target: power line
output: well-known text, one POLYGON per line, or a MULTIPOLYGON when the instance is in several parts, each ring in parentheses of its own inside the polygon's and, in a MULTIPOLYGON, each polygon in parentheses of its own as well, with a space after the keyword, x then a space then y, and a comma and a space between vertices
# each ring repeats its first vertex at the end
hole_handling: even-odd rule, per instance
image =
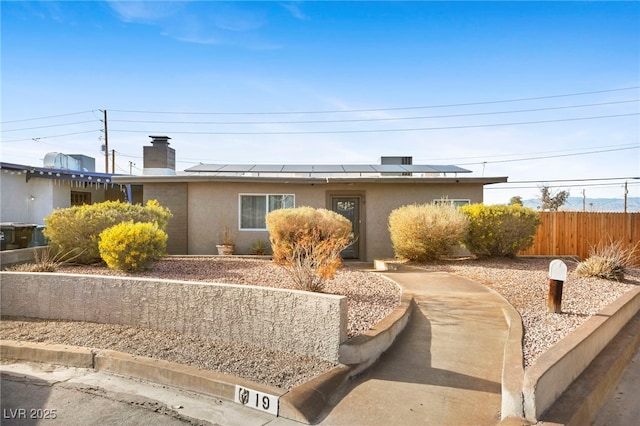
MULTIPOLYGON (((522 125, 551 123, 562 122, 592 120, 640 115, 640 113, 629 113, 627 114, 619 114, 596 116, 571 118, 547 120, 528 121, 507 123, 484 124, 434 127, 405 128, 397 129, 378 129, 356 130, 311 131, 284 131, 262 132, 216 132, 194 131, 162 131, 167 133, 182 134, 215 135, 290 135, 313 134, 329 134, 362 133, 381 133, 417 131, 447 130, 473 128, 496 127, 522 125)), ((152 133, 158 131, 144 130, 112 129, 111 132, 136 133, 152 133)))
POLYGON ((305 120, 283 121, 177 121, 155 120, 138 120, 116 119, 110 120, 113 122, 167 124, 178 124, 201 125, 199 124, 214 125, 251 124, 251 125, 270 124, 307 124, 330 123, 363 122, 393 121, 444 118, 466 117, 505 114, 546 111, 577 108, 629 103, 640 101, 640 99, 576 105, 514 110, 473 113, 406 117, 380 118, 348 119, 322 120, 305 120))
POLYGON ((505 183, 518 183, 516 184, 524 183, 559 182, 571 182, 594 181, 617 180, 631 180, 640 179, 640 177, 609 177, 605 178, 590 178, 568 179, 563 179, 541 180, 515 181, 510 181, 505 183))
MULTIPOLYGON (((560 185, 543 185, 551 188, 561 188, 584 187, 618 187, 622 186, 625 182, 620 182, 618 183, 590 184, 560 185)), ((513 186, 505 187, 485 186, 484 189, 487 190, 501 190, 524 189, 539 189, 540 186, 513 186)), ((640 182, 628 182, 628 185, 640 185, 640 182)), ((542 185, 545 181, 539 181, 540 185, 542 185)))
MULTIPOLYGON (((554 153, 579 151, 587 149, 614 148, 627 147, 631 148, 639 146, 636 144, 623 144, 619 145, 610 145, 589 147, 569 149, 549 151, 537 152, 533 152, 514 154, 491 154, 491 158, 502 157, 510 157, 530 155, 536 155, 554 153)), ((465 160, 475 159, 482 158, 486 158, 486 154, 481 156, 458 157, 438 158, 431 158, 427 160, 419 160, 422 161, 442 161, 465 160)), ((484 162, 479 162, 477 163, 468 163, 471 164, 481 164, 484 162)))
POLYGON ((77 115, 92 112, 95 110, 86 110, 88 111, 84 111, 62 114, 54 115, 41 117, 13 120, 0 122, 0 124, 4 124, 15 123, 19 122, 30 121, 46 119, 62 117, 66 116, 77 115))
POLYGON ((10 129, 6 130, 0 130, 0 132, 4 132, 23 131, 33 130, 45 128, 58 127, 70 125, 84 124, 88 123, 92 123, 96 121, 97 120, 87 120, 89 121, 85 121, 66 123, 56 124, 40 126, 27 128, 10 129))
POLYGON ((62 134, 46 136, 29 138, 23 139, 8 140, 4 140, 0 141, 0 143, 25 142, 23 141, 34 141, 38 142, 41 139, 47 139, 61 137, 83 134, 95 132, 101 132, 103 129, 96 129, 92 130, 70 133, 62 134))
POLYGON ((640 149, 640 145, 636 146, 623 148, 616 148, 605 150, 601 150, 585 152, 580 153, 564 154, 549 156, 532 157, 526 158, 506 160, 486 161, 482 162, 466 163, 460 163, 457 165, 467 165, 486 164, 490 164, 510 162, 528 161, 533 160, 555 158, 565 157, 572 156, 593 154, 598 153, 618 151, 634 149, 640 149))
POLYGON ((335 110, 290 111, 286 112, 196 112, 174 111, 125 110, 120 110, 114 109, 109 111, 117 112, 155 114, 173 114, 196 115, 276 115, 299 114, 317 114, 340 113, 367 112, 393 111, 419 109, 441 108, 491 104, 516 102, 547 99, 577 96, 638 89, 640 86, 632 86, 623 88, 611 89, 544 96, 498 100, 475 102, 419 106, 398 107, 367 109, 335 110))

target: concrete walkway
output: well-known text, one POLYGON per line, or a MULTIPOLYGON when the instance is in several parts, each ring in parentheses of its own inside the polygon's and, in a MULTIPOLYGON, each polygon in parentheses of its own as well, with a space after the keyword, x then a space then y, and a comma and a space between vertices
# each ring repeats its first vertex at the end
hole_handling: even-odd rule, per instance
POLYGON ((418 269, 402 268, 398 271, 384 274, 401 285, 404 291, 414 294, 417 306, 406 328, 393 345, 375 365, 348 386, 343 397, 319 424, 326 425, 494 425, 500 422, 501 394, 501 376, 504 346, 508 331, 502 310, 505 300, 478 283, 447 273, 430 273, 418 269))

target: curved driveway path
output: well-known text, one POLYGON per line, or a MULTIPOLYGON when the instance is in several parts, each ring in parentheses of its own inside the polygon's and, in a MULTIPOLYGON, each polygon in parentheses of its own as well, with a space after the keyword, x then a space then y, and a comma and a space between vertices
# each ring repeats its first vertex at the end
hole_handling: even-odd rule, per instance
POLYGON ((416 269, 402 268, 398 271, 384 274, 400 284, 405 291, 414 294, 417 307, 405 329, 393 345, 374 366, 349 385, 344 396, 319 424, 326 425, 493 425, 500 421, 501 394, 501 376, 504 347, 508 332, 502 309, 505 300, 479 283, 447 273, 427 272, 416 269))

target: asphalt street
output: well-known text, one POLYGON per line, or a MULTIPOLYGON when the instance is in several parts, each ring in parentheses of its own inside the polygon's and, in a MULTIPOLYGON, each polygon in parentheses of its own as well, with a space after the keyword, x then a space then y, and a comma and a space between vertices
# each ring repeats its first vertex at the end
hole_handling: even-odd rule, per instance
MULTIPOLYGON (((231 402, 169 387, 87 370, 33 363, 0 364, 0 390, 1 410, 0 425, 68 425, 72 426, 89 425, 152 425, 156 426, 173 425, 270 426, 291 426, 300 424, 250 409, 231 402)), ((637 395, 640 388, 640 347, 621 379, 594 421, 593 426, 624 426, 635 424, 640 416, 640 406, 637 402, 637 395)))
POLYGON ((5 425, 96 425, 210 425, 233 426, 285 425, 296 423, 241 406, 233 402, 165 386, 88 370, 32 363, 24 364, 1 364, 0 390, 2 415, 0 424, 5 425))

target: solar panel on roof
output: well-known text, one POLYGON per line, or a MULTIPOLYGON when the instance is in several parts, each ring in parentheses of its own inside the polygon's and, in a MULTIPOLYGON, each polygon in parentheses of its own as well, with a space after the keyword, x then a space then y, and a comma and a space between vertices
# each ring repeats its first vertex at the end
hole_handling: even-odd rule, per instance
POLYGON ((313 166, 313 170, 314 172, 327 173, 343 173, 344 171, 343 167, 339 165, 330 165, 326 164, 328 165, 315 165, 313 166))
POLYGON ((308 165, 284 165, 282 169, 282 172, 287 173, 311 173, 312 171, 312 166, 308 165))
POLYGON ((432 166, 436 171, 444 173, 467 173, 471 171, 454 165, 435 165, 433 166, 432 166))
POLYGON ((261 173, 259 172, 268 173, 274 173, 281 172, 284 166, 283 165, 263 164, 261 165, 255 165, 252 169, 251 171, 254 172, 261 173))
POLYGON ((375 173, 375 171, 371 165, 345 165, 343 166, 342 166, 345 172, 352 173, 375 173))
POLYGON ((255 166, 253 165, 227 165, 218 170, 221 172, 239 172, 243 173, 251 171, 255 166))
POLYGON ((249 172, 256 173, 469 173, 472 171, 453 165, 400 165, 396 164, 352 165, 322 164, 318 165, 304 164, 277 165, 271 164, 230 164, 226 165, 214 164, 201 164, 184 170, 187 172, 232 173, 245 173, 249 172))

